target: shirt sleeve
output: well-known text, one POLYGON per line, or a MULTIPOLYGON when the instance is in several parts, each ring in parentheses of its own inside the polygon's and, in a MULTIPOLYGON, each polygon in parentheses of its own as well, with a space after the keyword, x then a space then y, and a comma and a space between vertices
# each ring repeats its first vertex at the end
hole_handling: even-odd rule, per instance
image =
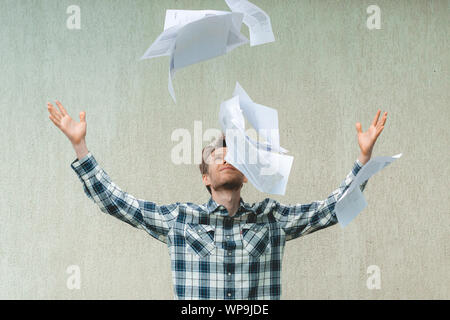
POLYGON ((161 242, 167 243, 167 236, 172 221, 174 221, 178 213, 178 208, 179 202, 168 205, 158 205, 153 202, 135 198, 135 197, 123 191, 111 180, 109 176, 99 165, 90 151, 88 154, 81 159, 76 159, 70 164, 73 169, 82 183, 85 194, 98 205, 101 211, 117 218, 137 228, 142 229, 161 242))
MULTIPOLYGON (((284 231, 286 236, 286 241, 295 239, 299 237, 333 225, 338 222, 335 211, 335 204, 349 187, 363 165, 358 159, 354 163, 352 169, 338 188, 331 193, 325 200, 316 201, 306 204, 284 205, 275 200, 273 213, 275 218, 279 223, 284 231)), ((368 180, 367 180, 359 186, 361 191, 364 191, 368 180)))

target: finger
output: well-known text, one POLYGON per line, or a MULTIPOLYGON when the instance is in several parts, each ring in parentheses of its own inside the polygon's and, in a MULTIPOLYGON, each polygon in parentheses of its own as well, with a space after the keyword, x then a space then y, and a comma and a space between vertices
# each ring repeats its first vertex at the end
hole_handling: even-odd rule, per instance
POLYGON ((376 135, 376 139, 377 139, 379 135, 380 135, 384 128, 384 126, 381 126, 379 130, 377 131, 376 135))
POLYGON ((49 103, 48 104, 48 111, 52 114, 54 118, 59 120, 62 117, 60 113, 49 103))
POLYGON ((52 115, 49 115, 50 120, 59 128, 60 128, 59 121, 55 119, 52 115))
POLYGON ((381 127, 381 128, 375 136, 375 140, 379 138, 377 137, 381 134, 381 130, 382 132, 384 127, 381 127))
POLYGON ((383 116, 378 122, 376 126, 378 128, 382 126, 384 126, 385 123, 387 118, 387 112, 385 112, 383 116))
POLYGON ((381 112, 380 108, 377 112, 377 113, 374 118, 372 124, 374 126, 376 126, 378 121, 379 116, 381 112))
POLYGON ((67 111, 64 108, 61 103, 57 100, 56 99, 56 103, 63 116, 68 115, 67 111))
POLYGON ((384 126, 386 122, 387 118, 387 112, 385 112, 381 122, 382 126, 384 126))
POLYGON ((362 127, 361 123, 357 122, 359 123, 356 123, 356 129, 358 133, 362 133, 362 127))
POLYGON ((80 112, 79 117, 80 117, 80 121, 82 122, 86 122, 86 114, 83 110, 83 112, 80 112))

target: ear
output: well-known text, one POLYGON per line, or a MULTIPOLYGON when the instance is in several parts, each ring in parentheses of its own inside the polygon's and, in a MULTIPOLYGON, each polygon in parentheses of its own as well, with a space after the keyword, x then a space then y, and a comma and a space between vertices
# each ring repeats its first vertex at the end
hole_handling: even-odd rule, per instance
POLYGON ((244 178, 243 183, 247 183, 248 181, 247 177, 245 175, 244 178))
POLYGON ((210 186, 211 184, 209 177, 209 175, 207 174, 203 174, 202 177, 203 184, 206 186, 210 186))

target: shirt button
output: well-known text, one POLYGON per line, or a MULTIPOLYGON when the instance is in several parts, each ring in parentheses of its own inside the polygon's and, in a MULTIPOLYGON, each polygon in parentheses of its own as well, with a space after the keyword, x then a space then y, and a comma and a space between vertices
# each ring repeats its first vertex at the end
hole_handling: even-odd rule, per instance
POLYGON ((226 236, 227 239, 230 239, 230 236, 226 236))
POLYGON ((228 276, 231 276, 231 274, 232 273, 228 272, 228 276))
POLYGON ((230 297, 231 297, 231 293, 228 293, 227 296, 230 297))
POLYGON ((228 251, 228 252, 229 257, 232 253, 231 251, 228 251))

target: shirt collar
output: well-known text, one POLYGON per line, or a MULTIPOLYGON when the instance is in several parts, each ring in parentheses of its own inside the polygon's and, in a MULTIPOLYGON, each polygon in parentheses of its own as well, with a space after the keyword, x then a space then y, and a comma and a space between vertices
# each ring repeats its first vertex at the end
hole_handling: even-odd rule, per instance
MULTIPOLYGON (((223 205, 219 205, 211 196, 209 200, 206 205, 206 207, 208 211, 208 213, 213 213, 218 210, 217 214, 220 215, 227 215, 229 214, 225 211, 226 209, 223 205)), ((243 201, 242 197, 240 197, 240 206, 238 210, 235 215, 236 216, 240 215, 244 212, 248 212, 249 211, 255 213, 255 210, 248 204, 243 201)))

